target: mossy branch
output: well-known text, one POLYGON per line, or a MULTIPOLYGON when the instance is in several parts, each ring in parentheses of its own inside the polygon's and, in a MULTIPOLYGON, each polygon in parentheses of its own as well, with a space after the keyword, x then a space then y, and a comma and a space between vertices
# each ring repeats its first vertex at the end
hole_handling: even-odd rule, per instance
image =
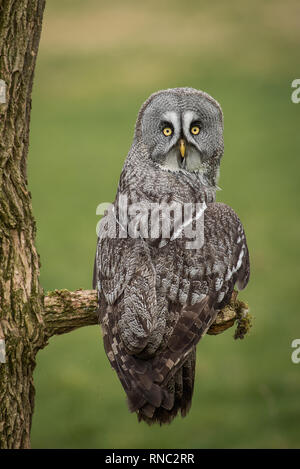
POLYGON ((237 325, 234 335, 234 339, 243 339, 249 331, 252 326, 252 318, 249 312, 249 308, 248 304, 244 302, 237 299, 237 293, 238 292, 234 291, 230 303, 223 308, 219 313, 215 321, 211 326, 207 333, 207 334, 212 335, 216 335, 224 331, 233 326, 236 321, 237 325))
POLYGON ((97 292, 94 290, 78 290, 74 291, 62 290, 55 290, 49 293, 44 298, 44 311, 43 315, 45 326, 46 334, 49 338, 54 335, 66 333, 80 327, 98 324, 97 307, 97 292))
MULTIPOLYGON (((48 293, 44 298, 44 313, 43 315, 46 331, 47 338, 57 334, 62 334, 84 326, 95 325, 99 323, 97 311, 97 292, 94 290, 77 290, 73 292, 66 290, 55 290, 48 293)), ((223 332, 234 325, 237 320, 237 327, 234 338, 243 338, 251 326, 251 318, 248 312, 249 309, 247 304, 236 299, 236 291, 229 305, 222 309, 208 331, 209 335, 216 335, 223 332)))

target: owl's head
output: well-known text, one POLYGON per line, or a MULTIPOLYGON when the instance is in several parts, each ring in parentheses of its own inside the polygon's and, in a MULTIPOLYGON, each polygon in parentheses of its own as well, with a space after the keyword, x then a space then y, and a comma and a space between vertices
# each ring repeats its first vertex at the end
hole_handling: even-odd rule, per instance
POLYGON ((141 108, 138 115, 135 131, 135 140, 144 144, 148 149, 151 159, 163 169, 174 171, 202 172, 212 184, 215 184, 217 176, 220 159, 223 153, 223 116, 221 108, 217 101, 206 93, 192 88, 174 88, 160 91, 151 95, 141 108))

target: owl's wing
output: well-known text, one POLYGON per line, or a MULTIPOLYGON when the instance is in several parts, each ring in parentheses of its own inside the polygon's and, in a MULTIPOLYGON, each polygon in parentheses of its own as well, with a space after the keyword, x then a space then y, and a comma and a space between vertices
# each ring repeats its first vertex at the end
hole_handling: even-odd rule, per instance
POLYGON ((151 361, 141 360, 133 355, 146 347, 150 332, 155 328, 156 310, 156 302, 155 279, 153 268, 147 249, 142 240, 130 239, 115 239, 106 237, 99 239, 96 257, 96 277, 100 284, 100 320, 102 328, 104 348, 112 366, 116 371, 129 399, 129 405, 134 411, 133 406, 139 408, 148 402, 155 407, 160 405, 166 393, 152 379, 151 361))
MULTIPOLYGON (((134 240, 132 244, 128 240, 100 240, 97 268, 101 284, 101 291, 109 305, 102 320, 105 350, 112 365, 117 372, 129 399, 130 409, 134 411, 140 409, 150 417, 156 407, 162 406, 167 409, 172 406, 172 400, 166 389, 166 385, 170 379, 183 364, 192 350, 210 326, 225 301, 229 302, 235 283, 242 289, 249 279, 249 255, 242 225, 233 210, 223 204, 209 204, 205 214, 205 241, 199 259, 203 260, 202 272, 200 280, 207 284, 208 292, 201 300, 192 305, 177 305, 179 317, 163 350, 150 359, 142 360, 133 355, 138 347, 129 348, 134 340, 147 337, 153 325, 156 305, 154 275, 149 258, 143 245, 134 240), (118 312, 117 304, 122 295, 123 300, 122 312, 127 303, 129 316, 123 322, 118 312), (128 289, 125 302, 122 293, 128 289), (127 347, 124 331, 127 327, 127 347), (141 335, 140 325, 145 332, 141 335)), ((166 262, 165 271, 161 270, 161 276, 170 277, 170 264, 166 262)), ((199 252, 191 252, 191 256, 198 256, 199 252)))
MULTIPOLYGON (((202 253, 205 263, 202 276, 202 280, 208 284, 208 293, 201 301, 191 305, 186 305, 181 309, 179 318, 166 345, 165 349, 154 358, 152 365, 152 378, 155 384, 160 384, 164 389, 168 382, 182 366, 192 350, 214 321, 219 310, 230 301, 235 284, 241 289, 245 287, 249 280, 250 270, 249 255, 245 235, 242 224, 233 210, 225 204, 215 203, 209 205, 205 213, 205 238, 202 253)), ((151 417, 155 409, 151 404, 147 403, 140 411, 151 417)))
POLYGON ((211 285, 211 291, 216 293, 216 299, 215 308, 220 309, 230 302, 231 296, 235 286, 240 290, 244 289, 249 281, 250 273, 250 266, 249 253, 245 234, 242 223, 237 215, 232 208, 223 203, 214 203, 209 205, 205 213, 205 240, 204 251, 206 248, 206 255, 210 271, 211 285))
MULTIPOLYGON (((121 338, 129 354, 140 352, 146 346, 151 330, 155 327, 156 309, 155 270, 149 254, 149 249, 142 238, 124 238, 113 236, 113 231, 108 232, 100 229, 94 271, 95 284, 97 284, 99 297, 104 299, 103 309, 112 304, 115 323, 121 338)), ((105 217, 101 221, 102 225, 106 224, 105 217)), ((109 212, 106 217, 110 216, 109 212)))

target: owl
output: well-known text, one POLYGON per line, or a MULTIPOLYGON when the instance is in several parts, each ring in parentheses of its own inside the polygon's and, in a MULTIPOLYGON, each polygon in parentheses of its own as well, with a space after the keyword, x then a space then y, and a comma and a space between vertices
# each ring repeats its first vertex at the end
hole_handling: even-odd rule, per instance
POLYGON ((215 202, 220 162, 223 152, 223 114, 219 103, 205 92, 185 87, 159 91, 151 95, 141 107, 136 122, 133 142, 123 166, 115 199, 100 222, 94 269, 94 286, 98 291, 99 318, 106 354, 126 393, 129 410, 137 413, 139 421, 162 424, 171 422, 178 413, 185 417, 191 406, 195 376, 196 346, 214 321, 219 311, 230 301, 234 288, 243 289, 249 281, 249 255, 243 226, 235 212, 227 204, 215 202))

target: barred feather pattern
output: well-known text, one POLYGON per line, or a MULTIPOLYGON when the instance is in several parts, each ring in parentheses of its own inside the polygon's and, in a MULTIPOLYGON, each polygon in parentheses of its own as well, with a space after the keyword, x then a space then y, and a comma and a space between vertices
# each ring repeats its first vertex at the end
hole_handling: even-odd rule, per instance
POLYGON ((186 249, 187 237, 163 240, 161 231, 156 238, 140 236, 136 238, 117 236, 122 228, 120 222, 116 236, 111 236, 108 229, 105 236, 99 235, 94 272, 94 286, 98 288, 99 308, 99 319, 102 329, 105 352, 125 391, 130 411, 137 413, 138 419, 150 424, 157 423, 170 423, 179 412, 184 417, 191 407, 195 375, 196 346, 215 319, 220 309, 229 302, 235 285, 241 290, 249 281, 249 255, 243 226, 235 212, 227 205, 215 202, 215 178, 223 149, 222 145, 215 148, 210 161, 210 169, 207 173, 163 170, 151 157, 151 150, 143 141, 141 134, 143 111, 138 117, 135 139, 124 164, 114 205, 114 211, 107 214, 101 221, 102 226, 109 225, 108 220, 112 216, 118 220, 120 194, 126 194, 129 204, 141 201, 149 203, 155 202, 206 203, 207 208, 204 213, 204 242, 201 248, 186 249))

